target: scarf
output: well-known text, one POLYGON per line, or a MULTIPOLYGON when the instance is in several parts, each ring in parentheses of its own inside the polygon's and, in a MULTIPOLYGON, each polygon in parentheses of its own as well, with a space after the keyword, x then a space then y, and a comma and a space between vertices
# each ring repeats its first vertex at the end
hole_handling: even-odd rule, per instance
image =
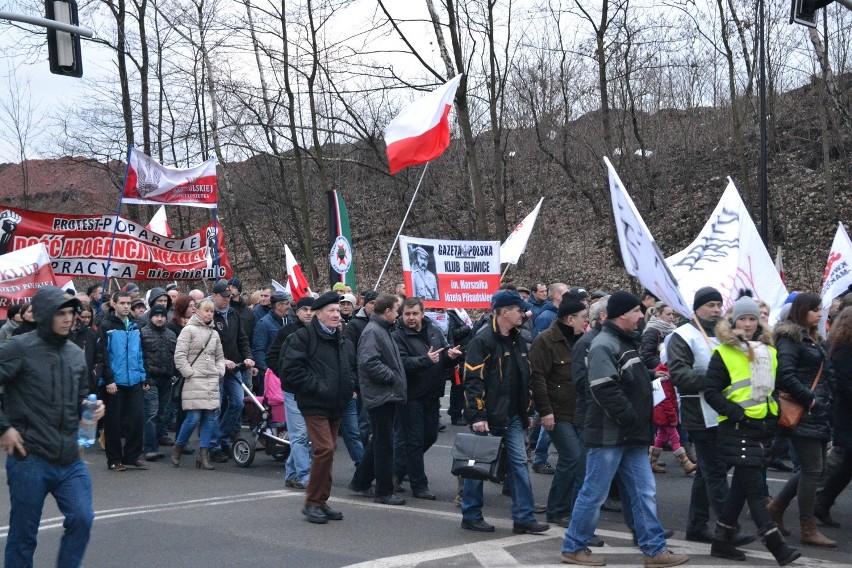
POLYGON ((750 361, 749 365, 751 374, 751 400, 757 402, 765 402, 775 386, 775 377, 772 372, 772 363, 770 353, 767 345, 758 341, 750 341, 738 344, 738 349, 744 353, 750 361))
POLYGON ((659 331, 663 338, 667 337, 670 334, 677 328, 674 324, 666 322, 660 319, 656 316, 652 316, 650 320, 646 324, 646 329, 650 328, 659 331))

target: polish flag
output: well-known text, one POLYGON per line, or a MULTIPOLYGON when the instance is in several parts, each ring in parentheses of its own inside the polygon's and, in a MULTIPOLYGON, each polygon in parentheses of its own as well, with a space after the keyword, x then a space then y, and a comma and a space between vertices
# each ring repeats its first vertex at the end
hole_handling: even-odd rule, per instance
POLYGON ((406 167, 425 163, 441 155, 450 144, 450 131, 448 117, 462 75, 456 75, 441 87, 412 103, 387 125, 384 133, 390 173, 393 174, 406 167))
POLYGON ((285 243, 285 255, 287 275, 287 284, 284 288, 292 295, 294 302, 310 294, 311 290, 307 280, 290 249, 285 243))
POLYGON ((8 307, 14 304, 22 304, 30 300, 39 288, 46 286, 53 286, 57 285, 52 266, 51 259, 44 244, 40 243, 24 248, 18 249, 0 256, 0 316, 5 320, 8 307))
POLYGON ((778 246, 777 251, 775 262, 775 266, 780 276, 782 282, 786 284, 786 277, 784 268, 783 263, 782 251, 782 247, 778 246))
POLYGON ((167 219, 166 211, 164 206, 160 206, 160 207, 147 226, 146 229, 167 237, 172 238, 173 235, 169 226, 167 219))

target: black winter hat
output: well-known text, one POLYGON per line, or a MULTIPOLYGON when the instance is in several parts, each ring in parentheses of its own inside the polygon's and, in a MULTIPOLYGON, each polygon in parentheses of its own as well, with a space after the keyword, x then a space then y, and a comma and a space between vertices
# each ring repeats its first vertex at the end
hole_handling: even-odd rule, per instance
POLYGON ((341 299, 339 294, 335 291, 326 292, 326 293, 315 299, 314 299, 312 308, 316 311, 328 305, 333 304, 339 304, 341 299))
POLYGON ((724 302, 721 293, 716 289, 709 286, 700 288, 695 294, 693 305, 693 311, 708 303, 713 301, 724 302))
POLYGON ((241 281, 237 276, 233 276, 232 278, 227 281, 229 285, 235 287, 242 294, 243 286, 241 281))
POLYGON ((150 311, 150 316, 152 317, 156 315, 161 315, 167 317, 168 312, 166 307, 158 304, 153 306, 150 311))
POLYGON ((632 294, 623 290, 619 290, 610 295, 607 305, 607 319, 614 319, 625 314, 640 305, 640 300, 632 294))
POLYGON ((297 301, 296 306, 296 311, 301 309, 307 307, 313 308, 314 301, 315 301, 313 297, 309 296, 304 296, 297 301))
POLYGON ((562 295, 561 301, 557 313, 557 318, 562 318, 566 316, 578 313, 586 309, 586 305, 582 302, 583 296, 569 291, 562 295))
POLYGON ((376 300, 378 296, 378 292, 372 290, 371 290, 360 293, 364 304, 368 303, 368 302, 376 300))

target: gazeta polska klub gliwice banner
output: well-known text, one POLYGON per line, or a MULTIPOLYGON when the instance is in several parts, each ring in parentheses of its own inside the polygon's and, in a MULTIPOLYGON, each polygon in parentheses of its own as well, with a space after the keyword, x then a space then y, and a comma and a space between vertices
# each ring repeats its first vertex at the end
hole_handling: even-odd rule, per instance
POLYGON ((407 295, 421 297, 426 308, 490 308, 491 296, 499 289, 501 276, 500 271, 500 241, 459 241, 428 239, 404 236, 400 236, 400 247, 407 295))

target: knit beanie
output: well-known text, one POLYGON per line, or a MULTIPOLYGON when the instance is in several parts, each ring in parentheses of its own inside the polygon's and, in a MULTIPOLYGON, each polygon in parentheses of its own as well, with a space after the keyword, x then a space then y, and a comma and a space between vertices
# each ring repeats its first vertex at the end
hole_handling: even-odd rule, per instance
POLYGON ((619 290, 610 295, 607 305, 607 319, 614 319, 625 314, 640 305, 640 300, 632 294, 623 290, 619 290))
POLYGON ((732 322, 735 322, 742 317, 747 315, 751 315, 760 320, 760 310, 758 304, 750 297, 745 296, 738 299, 733 306, 732 318, 732 322))
POLYGON ((700 288, 695 294, 693 305, 693 311, 708 303, 714 301, 722 302, 723 300, 719 291, 712 287, 708 286, 700 288))
POLYGON ((570 291, 563 294, 561 300, 557 313, 557 318, 562 318, 566 316, 578 313, 586 309, 585 305, 582 301, 582 296, 570 291))

